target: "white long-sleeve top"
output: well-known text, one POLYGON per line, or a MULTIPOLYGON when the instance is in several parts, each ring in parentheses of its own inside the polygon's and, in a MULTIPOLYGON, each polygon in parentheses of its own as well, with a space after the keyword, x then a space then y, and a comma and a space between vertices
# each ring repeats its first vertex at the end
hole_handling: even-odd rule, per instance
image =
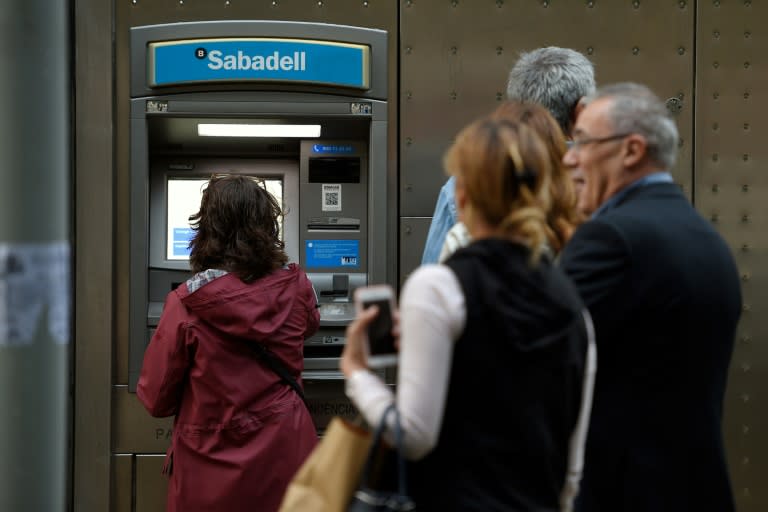
MULTIPOLYGON (((403 445, 407 458, 420 460, 435 447, 441 429, 455 341, 461 336, 466 322, 466 308, 465 299, 457 277, 447 266, 430 264, 419 267, 406 281, 400 297, 400 351, 397 387, 397 401, 403 434, 403 445)), ((585 372, 581 412, 570 442, 569 471, 564 492, 563 510, 569 510, 570 503, 577 490, 583 464, 583 447, 586 437, 596 365, 596 355, 591 331, 585 372)), ((346 381, 346 393, 370 425, 378 425, 386 408, 396 400, 391 390, 375 373, 368 370, 357 370, 346 381)), ((585 312, 590 332, 591 322, 585 312)))

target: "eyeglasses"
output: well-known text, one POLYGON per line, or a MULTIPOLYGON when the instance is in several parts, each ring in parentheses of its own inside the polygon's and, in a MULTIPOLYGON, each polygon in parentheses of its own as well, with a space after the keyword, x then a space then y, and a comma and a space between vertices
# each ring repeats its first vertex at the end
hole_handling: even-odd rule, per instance
POLYGON ((630 133, 620 133, 602 137, 591 137, 579 139, 573 139, 567 143, 569 149, 575 149, 577 150, 582 147, 591 144, 598 144, 610 141, 617 140, 624 138, 632 134, 630 133))

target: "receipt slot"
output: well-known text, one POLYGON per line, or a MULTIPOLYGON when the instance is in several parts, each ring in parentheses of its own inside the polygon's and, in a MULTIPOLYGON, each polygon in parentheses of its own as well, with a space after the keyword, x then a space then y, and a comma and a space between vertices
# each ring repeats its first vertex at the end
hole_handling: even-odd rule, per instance
POLYGON ((386 210, 395 204, 388 191, 387 134, 386 31, 307 23, 235 21, 172 24, 132 28, 131 35, 129 390, 134 391, 140 373, 143 354, 160 317, 166 293, 190 277, 189 241, 193 233, 187 219, 199 209, 201 193, 213 173, 237 173, 261 179, 284 208, 280 233, 291 261, 298 262, 309 275, 318 297, 321 320, 320 331, 305 342, 305 381, 339 381, 338 358, 344 343, 344 328, 354 316, 351 297, 355 287, 392 280, 387 271, 388 240, 395 240, 386 210))

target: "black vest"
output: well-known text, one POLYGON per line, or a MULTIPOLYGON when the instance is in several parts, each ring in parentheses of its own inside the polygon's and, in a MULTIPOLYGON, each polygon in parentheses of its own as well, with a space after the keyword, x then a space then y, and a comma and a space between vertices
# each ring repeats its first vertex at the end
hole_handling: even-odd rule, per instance
POLYGON ((410 490, 420 510, 493 511, 557 511, 566 473, 569 439, 578 418, 587 346, 587 337, 581 313, 583 306, 569 280, 547 260, 531 267, 527 249, 521 245, 498 239, 485 239, 456 252, 446 263, 458 278, 466 300, 467 316, 465 330, 455 345, 442 428, 436 448, 423 459, 413 462, 409 472, 410 490))

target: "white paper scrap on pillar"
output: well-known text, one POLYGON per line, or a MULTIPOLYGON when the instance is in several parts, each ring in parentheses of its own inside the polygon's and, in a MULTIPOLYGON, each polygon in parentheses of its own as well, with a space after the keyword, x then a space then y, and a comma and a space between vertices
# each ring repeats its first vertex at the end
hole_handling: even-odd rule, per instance
POLYGON ((71 336, 71 270, 69 241, 34 244, 26 244, 0 243, 0 346, 24 346, 34 342, 38 329, 48 330, 40 339, 47 337, 55 344, 68 344, 71 336))

